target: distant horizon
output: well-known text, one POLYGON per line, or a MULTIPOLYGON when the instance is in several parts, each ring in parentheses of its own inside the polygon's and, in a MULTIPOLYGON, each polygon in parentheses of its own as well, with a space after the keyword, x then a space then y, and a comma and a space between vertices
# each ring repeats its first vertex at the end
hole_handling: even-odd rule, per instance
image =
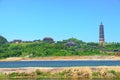
POLYGON ((4 36, 9 41, 11 41, 15 39, 20 39, 24 41, 32 41, 38 39, 42 39, 45 37, 52 37, 55 41, 59 41, 64 40, 70 38, 76 38, 80 40, 82 40, 86 42, 99 42, 99 26, 101 22, 101 20, 104 26, 105 38, 105 42, 120 42, 120 36, 119 38, 120 29, 120 25, 119 20, 120 22, 120 15, 119 17, 120 11, 120 0, 108 0, 110 1, 104 0, 89 0, 91 1, 85 0, 34 0, 0 0, 0 35, 4 36))

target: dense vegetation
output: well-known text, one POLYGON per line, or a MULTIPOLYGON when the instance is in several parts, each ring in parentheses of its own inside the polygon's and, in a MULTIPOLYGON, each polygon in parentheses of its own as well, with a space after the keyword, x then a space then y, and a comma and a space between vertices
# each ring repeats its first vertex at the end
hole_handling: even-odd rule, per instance
POLYGON ((86 55, 119 55, 120 49, 120 43, 105 43, 105 45, 104 46, 100 46, 99 43, 91 42, 84 42, 75 38, 71 38, 66 40, 54 42, 53 40, 53 42, 49 41, 47 42, 43 40, 39 40, 31 42, 27 42, 13 43, 6 43, 7 41, 5 38, 2 43, 0 41, 0 58, 15 57, 37 57, 54 56, 72 56, 79 55, 77 56, 86 55))

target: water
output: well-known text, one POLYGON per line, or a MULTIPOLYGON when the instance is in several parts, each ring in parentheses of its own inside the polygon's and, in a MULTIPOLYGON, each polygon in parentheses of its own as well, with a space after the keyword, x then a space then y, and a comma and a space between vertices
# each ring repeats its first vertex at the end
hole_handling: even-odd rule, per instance
POLYGON ((120 66, 120 60, 112 61, 111 60, 99 61, 86 60, 82 61, 78 60, 73 60, 69 61, 65 60, 63 61, 20 61, 6 62, 0 62, 0 68, 13 68, 28 67, 68 67, 83 66, 120 66))

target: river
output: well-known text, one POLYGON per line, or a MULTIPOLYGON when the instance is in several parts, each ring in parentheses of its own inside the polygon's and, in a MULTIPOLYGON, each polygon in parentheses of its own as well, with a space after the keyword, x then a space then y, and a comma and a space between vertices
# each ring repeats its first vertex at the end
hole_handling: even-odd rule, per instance
POLYGON ((20 61, 6 62, 0 62, 0 68, 13 68, 28 67, 71 67, 86 66, 120 66, 120 60, 103 60, 105 61, 101 60, 95 60, 97 61, 93 60, 63 60, 59 61, 55 60, 57 61, 20 61))

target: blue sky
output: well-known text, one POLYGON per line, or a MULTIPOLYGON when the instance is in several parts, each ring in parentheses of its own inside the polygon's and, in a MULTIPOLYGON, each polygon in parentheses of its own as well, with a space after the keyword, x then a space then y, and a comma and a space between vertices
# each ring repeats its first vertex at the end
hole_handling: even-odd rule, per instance
POLYGON ((8 41, 11 41, 15 39, 27 40, 42 39, 47 36, 47 37, 51 37, 56 41, 66 39, 73 37, 87 42, 98 42, 99 38, 99 26, 102 20, 105 30, 105 41, 108 42, 120 42, 120 0, 0 0, 0 34, 8 39, 8 41))

